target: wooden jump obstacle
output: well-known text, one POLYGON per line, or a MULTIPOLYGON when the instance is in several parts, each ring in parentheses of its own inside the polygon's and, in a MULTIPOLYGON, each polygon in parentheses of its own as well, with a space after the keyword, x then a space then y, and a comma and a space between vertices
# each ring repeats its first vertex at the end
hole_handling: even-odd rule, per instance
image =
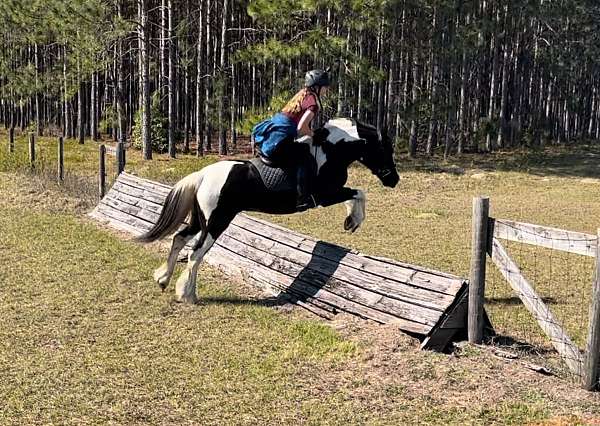
MULTIPOLYGON (((331 318, 341 311, 383 323, 395 323, 405 332, 421 338, 423 349, 444 350, 453 339, 466 337, 468 290, 468 282, 464 279, 445 273, 384 258, 374 257, 305 236, 287 229, 244 214, 239 214, 205 257, 206 261, 230 276, 242 279, 267 291, 273 295, 297 304, 325 318, 331 318)), ((137 236, 153 226, 159 215, 164 201, 171 187, 122 172, 111 188, 90 215, 112 227, 137 236)))

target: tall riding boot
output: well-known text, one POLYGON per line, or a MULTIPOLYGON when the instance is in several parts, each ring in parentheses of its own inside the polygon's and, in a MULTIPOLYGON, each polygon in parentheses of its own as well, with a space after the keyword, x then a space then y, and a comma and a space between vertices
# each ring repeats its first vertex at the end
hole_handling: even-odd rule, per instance
POLYGON ((296 176, 297 180, 297 200, 296 207, 298 211, 304 211, 310 208, 316 207, 316 201, 314 197, 311 193, 312 186, 311 183, 311 178, 309 169, 306 164, 299 164, 297 168, 297 172, 296 176))

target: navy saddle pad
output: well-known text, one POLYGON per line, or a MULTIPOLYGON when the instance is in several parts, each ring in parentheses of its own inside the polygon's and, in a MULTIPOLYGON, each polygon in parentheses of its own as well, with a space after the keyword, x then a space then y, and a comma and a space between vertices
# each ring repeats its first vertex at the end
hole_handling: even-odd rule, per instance
POLYGON ((255 167, 257 169, 266 188, 273 192, 295 190, 296 184, 296 169, 291 167, 289 168, 281 168, 268 166, 259 158, 255 158, 250 161, 255 167))

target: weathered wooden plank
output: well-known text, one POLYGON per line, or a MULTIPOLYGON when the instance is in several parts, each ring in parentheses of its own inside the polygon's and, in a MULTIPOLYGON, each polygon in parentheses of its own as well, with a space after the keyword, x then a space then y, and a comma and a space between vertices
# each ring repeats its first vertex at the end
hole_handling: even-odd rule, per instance
POLYGON ((421 307, 439 311, 438 315, 442 312, 454 301, 454 297, 441 293, 433 292, 417 287, 379 277, 369 273, 368 271, 351 268, 341 263, 339 259, 332 260, 294 249, 278 242, 257 235, 246 231, 232 224, 225 232, 225 236, 230 236, 260 251, 276 255, 288 261, 293 262, 307 270, 328 271, 331 278, 337 282, 345 283, 383 296, 393 298, 421 307))
POLYGON ((379 277, 442 293, 453 296, 462 287, 464 280, 457 277, 451 279, 414 268, 397 265, 392 262, 384 262, 367 258, 342 247, 312 239, 289 230, 285 232, 285 228, 267 225, 262 221, 239 213, 232 223, 247 231, 273 240, 313 255, 329 258, 340 259, 340 263, 349 267, 366 271, 379 277))
POLYGON ((152 202, 162 206, 166 197, 135 187, 130 186, 126 184, 119 180, 117 180, 113 186, 113 189, 130 196, 139 198, 144 200, 148 202, 152 202))
POLYGON ((113 218, 104 212, 103 212, 96 209, 90 213, 89 212, 89 216, 103 223, 107 224, 116 229, 127 232, 134 235, 140 235, 143 231, 129 224, 113 218))
POLYGON ((96 209, 97 213, 107 216, 107 217, 127 224, 131 226, 137 230, 140 230, 144 232, 150 229, 151 223, 148 222, 127 214, 108 205, 101 203, 99 203, 96 209))
MULTIPOLYGON (((420 334, 426 334, 432 327, 418 323, 368 308, 357 303, 343 298, 324 289, 320 289, 302 280, 298 280, 273 269, 265 268, 261 265, 236 253, 235 262, 247 272, 250 281, 259 280, 280 290, 288 292, 294 295, 300 300, 307 301, 314 299, 334 307, 339 311, 343 311, 382 323, 394 323, 408 331, 420 334), (295 280, 297 285, 291 287, 295 280)), ((223 263, 221 250, 228 250, 217 243, 206 256, 206 261, 222 270, 226 271, 231 261, 223 263)))
POLYGON ((164 192, 155 190, 155 189, 141 185, 135 184, 124 179, 119 179, 118 181, 121 187, 127 187, 131 191, 140 191, 144 194, 152 196, 152 202, 157 202, 160 204, 164 204, 164 200, 165 200, 168 194, 164 192))
POLYGON ((154 191, 158 193, 166 195, 172 188, 172 186, 153 181, 133 175, 126 173, 122 173, 120 176, 120 180, 134 186, 154 191))
POLYGON ((557 351, 563 358, 573 373, 581 376, 583 359, 578 347, 573 343, 552 312, 522 274, 518 267, 508 254, 497 238, 493 238, 491 258, 526 307, 532 314, 542 329, 550 339, 552 344, 557 351))
POLYGON ((293 287, 304 287, 304 283, 310 283, 311 288, 326 290, 343 298, 369 308, 373 309, 399 317, 431 326, 435 325, 443 312, 418 306, 411 303, 390 298, 361 288, 322 273, 292 262, 267 252, 257 250, 243 243, 228 236, 220 240, 220 245, 267 268, 272 269, 294 278, 293 287))
POLYGON ((495 219, 493 223, 494 229, 494 237, 501 239, 539 246, 556 250, 568 252, 592 257, 596 257, 596 243, 597 237, 591 234, 583 233, 525 223, 518 222, 502 219, 495 219))
POLYGON ((115 199, 111 197, 105 197, 99 204, 107 205, 111 207, 124 213, 145 221, 150 224, 154 224, 158 219, 159 215, 153 212, 147 210, 139 206, 133 206, 127 203, 115 199))
POLYGON ((248 273, 248 270, 239 263, 237 255, 215 244, 206 258, 207 263, 224 273, 231 278, 239 280, 259 288, 278 299, 283 299, 288 302, 296 304, 312 312, 321 317, 332 320, 336 313, 335 307, 325 304, 314 298, 306 298, 306 300, 301 300, 291 294, 285 293, 281 290, 273 286, 271 281, 269 281, 259 274, 253 275, 248 273))
POLYGON ((139 183, 145 186, 154 188, 158 188, 162 190, 166 190, 167 192, 171 190, 173 186, 168 184, 163 183, 145 178, 129 173, 123 173, 123 178, 131 181, 139 183))
POLYGON ((137 198, 125 193, 120 192, 116 189, 107 193, 107 197, 126 203, 130 205, 140 207, 144 209, 152 212, 158 214, 162 211, 162 205, 158 204, 154 202, 148 201, 141 198, 137 198))

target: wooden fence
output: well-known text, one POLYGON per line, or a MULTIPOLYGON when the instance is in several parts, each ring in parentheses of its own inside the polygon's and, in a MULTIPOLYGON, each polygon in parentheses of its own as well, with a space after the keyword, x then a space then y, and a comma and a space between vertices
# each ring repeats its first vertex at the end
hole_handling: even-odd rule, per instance
POLYGON ((599 254, 600 231, 595 235, 489 217, 489 199, 477 197, 474 201, 473 228, 473 261, 471 267, 471 281, 469 303, 469 340, 474 343, 480 343, 482 339, 481 333, 476 332, 482 327, 481 321, 485 290, 485 268, 486 256, 480 253, 486 253, 528 310, 534 317, 543 331, 549 338, 553 346, 563 359, 571 371, 582 378, 582 386, 589 391, 598 388, 600 351, 600 265, 599 254), (583 351, 578 348, 554 314, 523 274, 500 241, 500 239, 508 240, 596 258, 596 264, 589 320, 587 345, 583 351))

